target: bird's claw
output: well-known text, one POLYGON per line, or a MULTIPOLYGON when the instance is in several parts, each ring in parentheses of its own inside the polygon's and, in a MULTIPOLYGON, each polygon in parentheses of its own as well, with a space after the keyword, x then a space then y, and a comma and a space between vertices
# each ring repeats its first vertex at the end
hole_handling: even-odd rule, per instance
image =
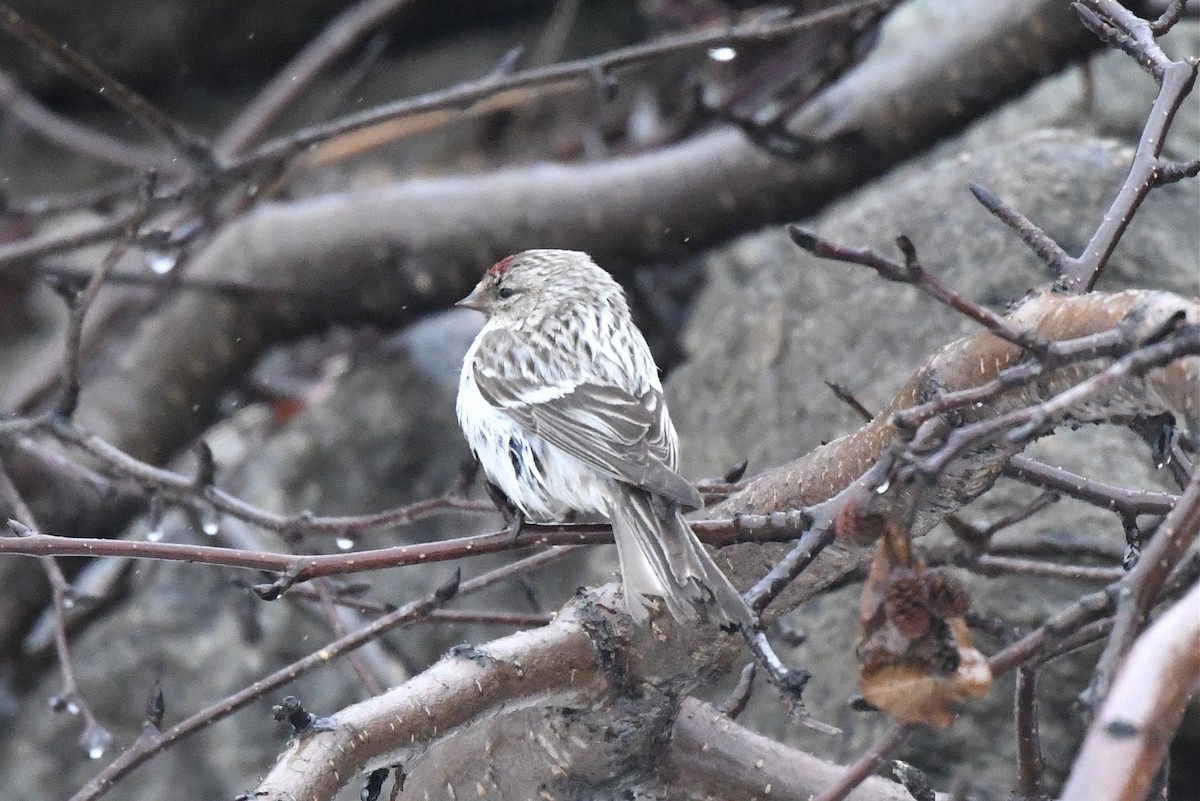
POLYGON ((505 524, 504 532, 508 534, 510 538, 510 545, 515 545, 519 539, 522 533, 526 522, 523 514, 517 511, 507 517, 505 524))

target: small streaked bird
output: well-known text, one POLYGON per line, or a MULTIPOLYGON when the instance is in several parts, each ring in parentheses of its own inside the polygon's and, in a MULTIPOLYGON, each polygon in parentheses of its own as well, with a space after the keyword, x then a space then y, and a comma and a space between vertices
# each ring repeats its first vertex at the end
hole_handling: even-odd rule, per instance
POLYGON ((665 404, 658 370, 645 339, 633 323, 622 287, 585 253, 565 250, 530 250, 498 261, 459 304, 486 313, 487 321, 465 356, 457 400, 457 416, 467 440, 488 478, 529 521, 559 522, 571 513, 600 513, 612 522, 630 615, 641 626, 658 598, 676 620, 687 623, 703 615, 723 624, 749 622, 751 614, 741 597, 699 543, 681 512, 702 506, 699 491, 678 473, 678 438, 665 404))

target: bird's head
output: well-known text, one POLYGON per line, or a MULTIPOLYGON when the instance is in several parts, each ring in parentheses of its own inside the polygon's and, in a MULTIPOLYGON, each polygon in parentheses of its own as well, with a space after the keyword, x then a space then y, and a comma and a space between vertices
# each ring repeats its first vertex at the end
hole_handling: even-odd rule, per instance
POLYGON ((491 317, 503 319, 526 319, 537 314, 556 311, 561 305, 592 301, 598 298, 606 298, 615 293, 623 298, 618 284, 585 253, 575 251, 542 249, 525 251, 502 259, 489 268, 471 293, 455 305, 480 311, 491 317))

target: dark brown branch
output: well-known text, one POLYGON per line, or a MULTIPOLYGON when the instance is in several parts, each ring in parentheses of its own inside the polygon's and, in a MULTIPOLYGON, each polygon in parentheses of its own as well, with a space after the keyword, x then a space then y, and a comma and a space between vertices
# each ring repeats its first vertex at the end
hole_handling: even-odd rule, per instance
MULTIPOLYGON (((348 610, 340 610, 335 602, 334 596, 327 580, 322 579, 312 582, 318 603, 325 615, 335 639, 339 640, 348 636, 342 615, 344 611, 350 614, 348 610)), ((361 652, 356 651, 347 654, 347 660, 353 670, 358 676, 368 695, 378 695, 384 691, 385 685, 381 677, 372 671, 361 652)))
POLYGON ((129 249, 136 238, 138 228, 144 221, 148 212, 150 199, 153 195, 155 182, 152 174, 140 194, 139 202, 130 217, 120 239, 110 247, 109 251, 97 266, 77 296, 71 287, 63 287, 68 296, 68 305, 70 310, 65 341, 61 393, 55 408, 55 414, 69 420, 77 406, 80 389, 79 373, 84 322, 87 314, 109 273, 129 249))
POLYGON ((170 117, 126 85, 102 70, 89 60, 20 16, 8 6, 0 5, 0 26, 36 51, 71 77, 102 95, 116 107, 161 136, 201 174, 211 173, 212 157, 204 140, 170 117))
POLYGON ((1127 177, 1080 256, 1074 258, 1067 255, 1045 232, 983 188, 971 186, 978 200, 1003 222, 1013 228, 1046 264, 1057 282, 1067 291, 1080 292, 1092 290, 1134 214, 1150 191, 1161 183, 1164 175, 1180 172, 1162 162, 1161 153, 1173 119, 1194 85, 1198 64, 1193 60, 1170 61, 1154 39, 1157 34, 1173 25, 1178 13, 1171 7, 1154 23, 1139 18, 1115 0, 1081 0, 1072 4, 1086 26, 1097 35, 1124 50, 1152 74, 1160 85, 1160 90, 1150 110, 1127 177))
POLYGON ((1072 257, 1065 251, 1045 232, 1022 214, 1005 203, 987 188, 972 182, 969 187, 974 196, 986 209, 1016 232, 1021 238, 1048 267, 1051 276, 1057 280, 1068 272, 1072 257))
POLYGON ((14 82, 9 75, 0 72, 0 103, 17 119, 32 130, 72 151, 136 170, 142 173, 152 169, 167 173, 179 168, 162 151, 138 146, 79 124, 46 108, 14 82))
POLYGON ((212 485, 201 486, 198 498, 194 478, 142 462, 67 421, 55 420, 49 423, 56 438, 79 448, 93 456, 112 473, 158 491, 164 495, 182 503, 206 502, 218 511, 262 528, 282 533, 335 535, 341 537, 354 538, 367 531, 410 524, 424 518, 447 511, 492 512, 491 506, 458 497, 442 496, 374 514, 355 516, 318 517, 306 512, 290 515, 283 515, 256 507, 212 485))
POLYGON ((1042 777, 1044 770, 1039 731, 1038 692, 1038 680, 1039 672, 1037 668, 1023 666, 1018 670, 1015 705, 1018 763, 1017 797, 1013 801, 1042 801, 1042 777))
POLYGON ((1067 565, 1049 562, 988 554, 984 554, 973 558, 956 559, 954 564, 985 575, 995 575, 1006 573, 1079 581, 1089 581, 1107 583, 1121 579, 1126 573, 1121 567, 1096 567, 1080 565, 1067 565))
POLYGON ((823 238, 797 225, 790 225, 787 232, 798 246, 818 257, 865 266, 873 270, 885 280, 908 284, 924 292, 948 307, 970 318, 997 336, 1021 347, 1036 352, 1044 351, 1048 343, 1030 332, 1014 328, 1006 319, 944 285, 919 264, 915 248, 905 235, 897 238, 897 245, 906 259, 903 265, 887 258, 870 248, 839 245, 823 238))
POLYGON ((1020 454, 1010 459, 1004 474, 1035 486, 1055 491, 1100 507, 1110 509, 1124 516, 1133 516, 1147 514, 1166 514, 1177 503, 1178 497, 1167 493, 1137 490, 1109 484, 1042 463, 1020 454))
MULTIPOLYGON (((317 555, 300 555, 179 543, 54 536, 31 531, 19 538, 0 538, 0 552, 29 556, 74 556, 135 558, 165 561, 180 561, 278 573, 283 576, 281 590, 296 583, 329 576, 348 575, 388 568, 434 563, 534 547, 612 544, 612 530, 608 524, 526 524, 518 541, 507 528, 494 533, 345 553, 317 555)), ((692 525, 701 540, 720 547, 743 542, 780 542, 796 539, 796 530, 791 526, 770 524, 744 529, 737 519, 698 521, 692 525)))
MULTIPOLYGON (((54 557, 42 557, 39 561, 50 583, 53 618, 53 642, 62 682, 62 690, 52 698, 52 709, 57 712, 76 710, 84 723, 80 741, 84 751, 90 758, 98 758, 104 754, 113 739, 111 733, 100 724, 89 704, 80 691, 72 662, 68 643, 67 622, 68 606, 74 603, 75 593, 54 557)), ((17 519, 19 528, 14 527, 13 534, 19 537, 36 525, 31 511, 12 482, 5 467, 0 463, 0 501, 8 506, 17 519)))

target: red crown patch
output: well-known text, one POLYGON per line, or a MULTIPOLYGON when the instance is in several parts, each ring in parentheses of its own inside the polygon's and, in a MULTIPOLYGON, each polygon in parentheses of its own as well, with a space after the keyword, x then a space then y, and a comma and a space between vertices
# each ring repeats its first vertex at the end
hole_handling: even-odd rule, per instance
POLYGON ((487 272, 487 274, 496 277, 503 277, 509 270, 516 256, 507 256, 494 264, 487 272))

